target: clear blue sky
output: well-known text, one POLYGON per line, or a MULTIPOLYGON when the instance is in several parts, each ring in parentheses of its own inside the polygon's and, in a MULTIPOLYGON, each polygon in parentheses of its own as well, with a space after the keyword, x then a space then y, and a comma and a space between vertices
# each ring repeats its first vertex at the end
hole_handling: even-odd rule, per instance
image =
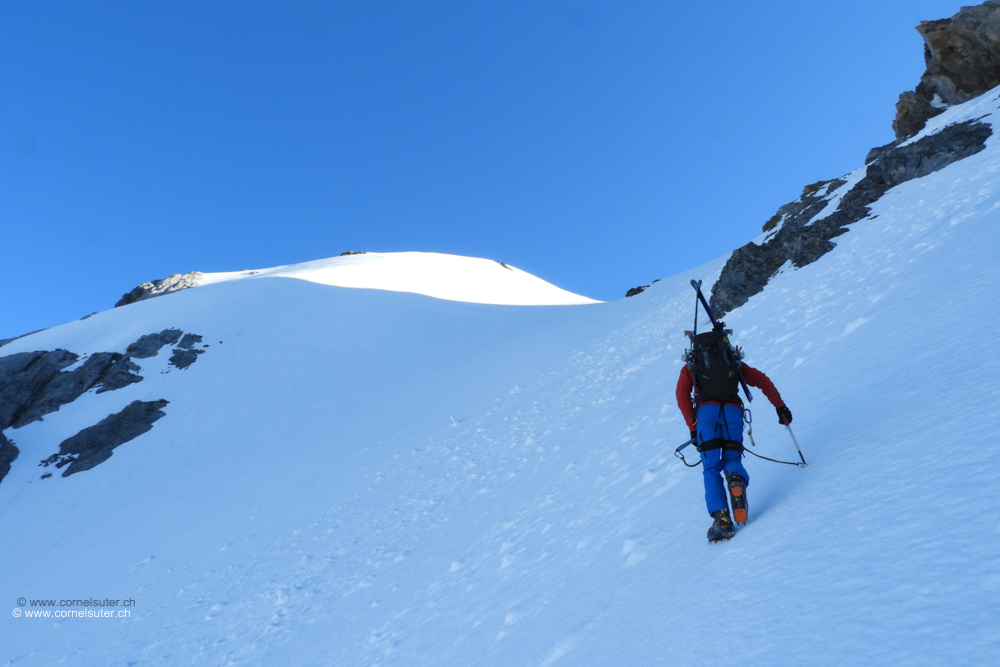
POLYGON ((346 250, 443 252, 500 259, 577 293, 605 300, 621 298, 628 288, 697 266, 750 240, 779 206, 797 197, 806 184, 859 168, 868 148, 890 142, 895 101, 923 72, 922 41, 913 28, 921 20, 950 17, 963 3, 932 0, 726 3, 622 2, 59 2, 2 0, 0 9, 0 339, 105 310, 139 282, 194 270, 212 272, 266 267, 332 256, 346 250))

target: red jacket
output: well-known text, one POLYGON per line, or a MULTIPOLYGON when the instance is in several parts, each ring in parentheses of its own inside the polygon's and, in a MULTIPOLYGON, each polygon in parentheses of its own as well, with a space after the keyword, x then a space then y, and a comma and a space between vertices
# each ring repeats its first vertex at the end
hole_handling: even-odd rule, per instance
MULTIPOLYGON (((680 409, 690 430, 694 430, 694 409, 692 401, 692 391, 694 387, 694 377, 692 372, 686 364, 681 370, 676 389, 676 398, 680 409)), ((779 393, 770 380, 763 372, 757 370, 745 363, 741 364, 741 375, 748 385, 759 388, 773 405, 777 408, 784 407, 785 405, 779 393)), ((720 401, 704 401, 705 404, 718 404, 720 401)), ((733 401, 742 404, 738 396, 733 401)))

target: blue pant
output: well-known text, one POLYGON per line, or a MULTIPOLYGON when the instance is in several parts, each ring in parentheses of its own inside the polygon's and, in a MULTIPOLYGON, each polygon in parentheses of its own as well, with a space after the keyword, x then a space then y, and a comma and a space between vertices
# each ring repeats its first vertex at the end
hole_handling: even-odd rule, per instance
MULTIPOLYGON (((705 490, 706 505, 709 513, 728 507, 727 493, 721 477, 722 472, 737 472, 749 483, 749 476, 741 461, 742 453, 738 451, 722 449, 712 449, 701 453, 705 490)), ((741 407, 734 405, 723 405, 706 404, 699 407, 697 414, 697 436, 699 444, 718 438, 743 443, 743 423, 741 407)))

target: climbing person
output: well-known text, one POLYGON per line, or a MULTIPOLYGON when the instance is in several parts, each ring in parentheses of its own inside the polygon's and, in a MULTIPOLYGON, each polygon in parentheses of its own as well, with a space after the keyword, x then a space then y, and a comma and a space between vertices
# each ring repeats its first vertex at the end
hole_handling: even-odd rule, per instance
POLYGON ((748 384, 760 389, 776 409, 780 424, 787 425, 792 422, 792 414, 769 378, 762 372, 742 362, 743 352, 738 348, 732 347, 728 339, 729 332, 721 321, 710 331, 693 336, 691 349, 685 356, 686 364, 681 370, 676 389, 677 402, 700 454, 703 467, 706 505, 713 522, 707 534, 710 542, 730 539, 735 533, 734 523, 746 524, 748 507, 746 493, 749 476, 742 462, 743 450, 743 404, 738 394, 741 378, 748 384), (729 515, 725 486, 728 486, 732 510, 729 515), (723 486, 722 474, 727 481, 723 486))

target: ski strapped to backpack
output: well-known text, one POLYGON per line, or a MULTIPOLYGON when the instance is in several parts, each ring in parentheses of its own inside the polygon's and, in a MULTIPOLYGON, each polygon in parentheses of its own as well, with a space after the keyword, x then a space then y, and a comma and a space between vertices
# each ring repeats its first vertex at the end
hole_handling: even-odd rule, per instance
MULTIPOLYGON (((695 331, 692 332, 692 341, 693 345, 697 334, 697 311, 698 301, 703 306, 713 326, 713 332, 722 328, 715 318, 711 309, 700 288, 702 283, 701 281, 690 280, 690 283, 696 292, 695 319, 695 331)), ((752 402, 752 396, 741 372, 737 371, 738 380, 749 402, 752 402)), ((728 345, 728 339, 726 339, 724 344, 728 345)), ((724 330, 722 335, 726 336, 724 330)))

